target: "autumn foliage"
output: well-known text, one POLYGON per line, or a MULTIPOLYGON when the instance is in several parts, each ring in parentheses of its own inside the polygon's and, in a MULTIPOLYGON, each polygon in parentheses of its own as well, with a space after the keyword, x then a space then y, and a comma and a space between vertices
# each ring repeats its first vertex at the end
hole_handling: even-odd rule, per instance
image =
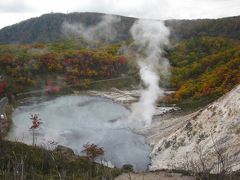
POLYGON ((40 119, 38 114, 37 114, 32 115, 31 113, 30 119, 32 122, 32 126, 31 124, 30 130, 32 130, 32 145, 35 145, 35 140, 36 142, 35 138, 36 138, 35 130, 39 128, 41 124, 42 124, 41 119, 40 119))
POLYGON ((30 120, 32 120, 32 124, 30 128, 31 129, 35 129, 39 128, 41 124, 42 124, 41 119, 40 119, 38 114, 34 114, 34 115, 31 114, 30 120))
POLYGON ((199 37, 191 40, 185 41, 181 43, 169 54, 169 58, 172 63, 172 71, 171 84, 176 90, 175 94, 169 99, 176 101, 180 101, 188 99, 199 99, 203 97, 213 96, 217 97, 229 91, 236 85, 240 83, 240 47, 238 43, 232 40, 227 39, 219 37, 199 37))
MULTIPOLYGON (((82 45, 70 50, 71 44, 67 47, 60 50, 57 43, 43 45, 40 47, 34 45, 22 45, 18 46, 14 45, 0 45, 0 64, 1 70, 0 75, 4 74, 8 80, 11 91, 17 93, 34 89, 45 88, 42 86, 47 86, 47 92, 54 93, 59 92, 62 86, 78 85, 80 84, 84 88, 90 83, 84 83, 86 82, 117 77, 127 72, 128 69, 127 64, 127 59, 122 55, 117 53, 121 45, 111 45, 95 48, 82 48, 82 45), (55 81, 51 85, 47 84, 49 79, 55 81)), ((0 86, 0 93, 3 92, 6 85, 2 83, 0 86)))
MULTIPOLYGON (((92 82, 104 79, 109 79, 119 77, 124 74, 128 74, 136 68, 131 60, 133 55, 125 56, 121 49, 121 44, 107 44, 93 45, 91 48, 72 41, 63 40, 55 43, 43 44, 40 46, 34 45, 0 45, 0 62, 1 72, 6 78, 8 82, 0 82, 0 94, 8 90, 15 94, 22 92, 30 91, 34 89, 44 89, 50 94, 58 92, 66 87, 75 87, 85 89, 89 88, 92 82), (48 83, 50 78, 52 83, 48 83)), ((166 55, 171 64, 171 76, 168 86, 176 90, 175 94, 165 98, 168 101, 174 101, 179 102, 186 99, 199 99, 210 96, 219 96, 231 90, 236 84, 240 83, 240 62, 240 46, 238 41, 233 40, 222 37, 211 37, 203 35, 201 36, 181 41, 173 48, 166 51, 166 55)))
POLYGON ((94 161, 97 157, 102 156, 104 155, 104 151, 102 147, 98 147, 97 145, 93 144, 87 144, 83 145, 83 147, 84 148, 82 152, 84 152, 85 153, 87 158, 92 161, 94 161))
POLYGON ((3 94, 6 89, 8 85, 7 81, 2 81, 4 82, 0 82, 0 94, 1 96, 2 92, 3 94))

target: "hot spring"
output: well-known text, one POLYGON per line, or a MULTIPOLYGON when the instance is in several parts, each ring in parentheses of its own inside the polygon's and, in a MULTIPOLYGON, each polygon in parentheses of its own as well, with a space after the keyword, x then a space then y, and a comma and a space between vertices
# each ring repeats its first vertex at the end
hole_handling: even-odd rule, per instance
POLYGON ((38 103, 32 103, 18 107, 13 114, 13 127, 9 133, 8 138, 11 140, 17 140, 28 144, 32 144, 32 130, 28 130, 31 126, 30 114, 38 114, 43 123, 37 131, 37 145, 46 145, 50 140, 73 149, 76 154, 82 155, 83 145, 88 143, 92 145, 92 143, 104 148, 105 153, 103 159, 104 161, 109 162, 115 166, 120 167, 125 164, 132 164, 136 170, 145 170, 150 162, 148 156, 151 150, 149 146, 145 142, 144 137, 131 131, 126 120, 130 112, 126 108, 107 99, 99 97, 83 96, 63 96, 56 99, 38 103))

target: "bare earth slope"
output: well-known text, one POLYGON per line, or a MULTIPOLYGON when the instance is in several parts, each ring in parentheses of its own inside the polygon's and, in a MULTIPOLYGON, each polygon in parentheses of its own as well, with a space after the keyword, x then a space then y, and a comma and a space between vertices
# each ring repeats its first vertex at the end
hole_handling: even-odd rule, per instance
POLYGON ((196 159, 199 157, 197 152, 201 151, 204 154, 209 154, 210 160, 215 146, 225 149, 225 154, 228 154, 229 161, 233 170, 240 169, 240 84, 230 92, 206 107, 194 113, 181 117, 170 119, 158 119, 149 127, 140 130, 138 131, 147 137, 147 141, 154 147, 151 154, 152 162, 150 166, 150 170, 180 168, 187 158, 196 159))

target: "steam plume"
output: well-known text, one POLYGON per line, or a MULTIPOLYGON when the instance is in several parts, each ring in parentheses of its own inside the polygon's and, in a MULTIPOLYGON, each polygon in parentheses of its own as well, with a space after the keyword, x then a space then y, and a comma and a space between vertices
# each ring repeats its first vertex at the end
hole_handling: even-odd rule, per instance
MULTIPOLYGON (((129 118, 131 122, 133 127, 147 125, 151 123, 152 119, 155 109, 155 104, 159 97, 163 95, 163 89, 159 87, 159 81, 162 80, 158 74, 165 75, 169 73, 168 69, 169 63, 167 59, 163 57, 163 47, 169 44, 168 38, 170 33, 168 28, 161 21, 139 20, 132 25, 130 32, 133 38, 134 42, 132 45, 135 50, 136 58, 139 69, 141 79, 144 85, 144 89, 142 89, 140 99, 138 103, 133 104, 132 108, 132 112, 129 118)), ((100 22, 93 26, 86 26, 80 23, 80 24, 64 22, 62 26, 64 34, 68 36, 79 36, 83 37, 87 40, 92 41, 110 41, 114 40, 117 36, 117 31, 115 25, 121 21, 120 17, 113 16, 109 15, 105 15, 100 22)))
POLYGON ((170 33, 169 29, 165 26, 163 22, 159 21, 154 21, 140 20, 135 22, 130 31, 134 41, 134 46, 136 46, 136 58, 138 66, 140 70, 140 76, 145 88, 141 92, 141 96, 139 102, 135 103, 132 107, 132 114, 130 115, 130 119, 134 126, 144 126, 150 124, 155 110, 155 104, 159 97, 163 95, 163 89, 159 87, 159 82, 161 79, 159 75, 160 73, 164 74, 168 73, 169 63, 167 59, 163 57, 163 47, 169 44, 168 38, 170 33))
POLYGON ((64 22, 62 26, 63 33, 67 36, 80 36, 89 41, 98 41, 102 40, 107 41, 111 41, 115 39, 117 35, 117 32, 115 27, 114 24, 116 24, 120 21, 121 21, 120 17, 110 15, 106 15, 102 17, 102 20, 95 25, 93 26, 88 26, 88 27, 83 24, 79 23, 72 23, 64 22))

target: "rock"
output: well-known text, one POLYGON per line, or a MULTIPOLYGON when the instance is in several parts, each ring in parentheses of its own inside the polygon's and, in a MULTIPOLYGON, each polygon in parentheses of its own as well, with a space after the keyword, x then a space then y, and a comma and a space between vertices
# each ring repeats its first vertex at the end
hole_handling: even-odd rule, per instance
POLYGON ((186 130, 188 131, 192 131, 192 123, 190 122, 189 121, 185 127, 186 130))

